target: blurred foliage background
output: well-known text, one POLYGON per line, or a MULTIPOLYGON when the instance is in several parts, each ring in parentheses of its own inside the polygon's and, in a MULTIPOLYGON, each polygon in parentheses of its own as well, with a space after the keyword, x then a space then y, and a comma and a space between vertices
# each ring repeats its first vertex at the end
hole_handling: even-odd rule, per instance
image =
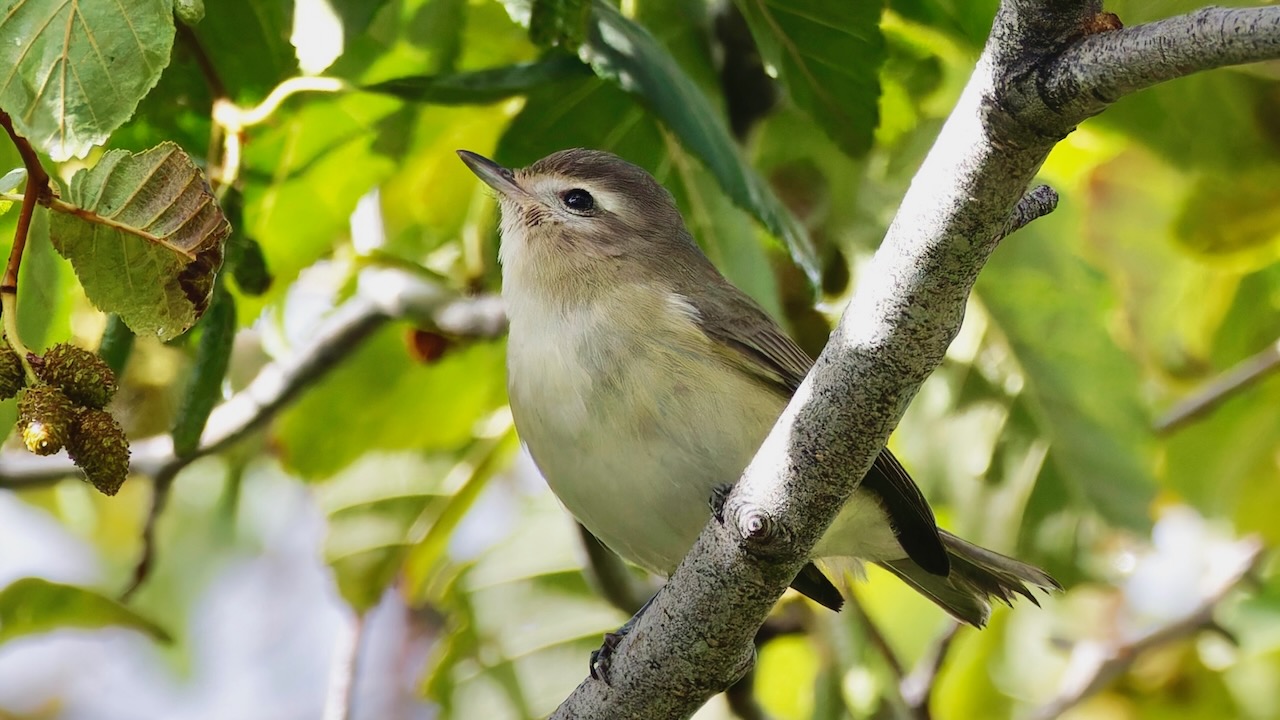
MULTIPOLYGON (((1057 211, 1006 240, 981 277, 962 333, 890 441, 950 530, 1048 568, 1068 591, 995 613, 986 631, 958 630, 932 605, 881 571, 855 586, 856 607, 837 616, 788 595, 760 648, 753 698, 772 718, 1280 718, 1280 579, 1259 549, 1280 540, 1280 385, 1274 373, 1280 306, 1280 63, 1207 72, 1126 98, 1064 140, 1040 173, 1063 197, 1057 211), (1242 362, 1255 370, 1247 385, 1215 390, 1242 362), (1192 417, 1176 409, 1208 388, 1215 401, 1192 417)), ((141 150, 171 139, 228 181, 221 201, 234 226, 227 267, 238 326, 220 395, 240 398, 255 376, 301 363, 362 298, 398 292, 392 277, 432 287, 464 305, 499 291, 495 202, 452 152, 464 147, 516 167, 571 145, 610 149, 651 170, 672 190, 707 254, 817 353, 974 65, 995 11, 996 1, 896 0, 880 3, 624 0, 620 5, 574 0, 218 0, 180 24, 158 83, 103 147, 141 150), (282 82, 300 89, 245 119, 282 82)), ((448 329, 441 317, 410 313, 330 342, 328 360, 256 431, 186 466, 157 493, 150 473, 135 473, 116 498, 98 496, 68 464, 27 466, 13 437, 0 455, 0 710, 2 718, 533 718, 547 714, 585 675, 588 654, 656 582, 629 570, 599 593, 609 562, 597 562, 519 448, 505 405, 502 338, 448 329), (115 602, 149 546, 144 579, 124 605, 115 602)), ((144 456, 147 438, 168 433, 197 365, 203 323, 171 343, 137 337, 113 409, 144 456)), ((116 329, 86 301, 71 267, 52 251, 38 215, 21 282, 23 337, 36 349, 68 339, 92 349, 116 329)), ((1127 25, 1195 9, 1193 1, 1107 2, 1127 25)), ((743 693, 711 702, 698 718, 752 717, 743 693)), ((46 166, 62 177, 96 161, 102 150, 46 166)), ((12 146, 0 143, 5 168, 21 165, 12 146)), ((79 3, 90 24, 106 4, 79 3)), ((15 212, 6 213, 0 237, 12 238, 15 212)), ((5 428, 16 411, 0 402, 5 428)))

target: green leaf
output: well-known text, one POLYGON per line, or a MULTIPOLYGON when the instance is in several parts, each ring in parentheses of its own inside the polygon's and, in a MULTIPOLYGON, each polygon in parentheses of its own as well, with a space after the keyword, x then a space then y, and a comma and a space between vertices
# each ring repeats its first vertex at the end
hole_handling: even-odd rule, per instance
POLYGON ((9 193, 15 190, 20 185, 26 183, 27 174, 25 168, 16 168, 6 173, 3 177, 0 177, 0 193, 9 193))
POLYGON ((1208 73, 1198 73, 1123 97, 1103 113, 1087 122, 1122 132, 1134 141, 1148 146, 1178 166, 1186 168, 1208 168, 1228 175, 1259 166, 1274 169, 1280 164, 1280 140, 1274 126, 1274 118, 1280 115, 1280 103, 1275 94, 1274 85, 1227 69, 1208 73))
POLYGON ((274 0, 268 3, 257 0, 219 0, 208 4, 206 15, 191 33, 213 74, 232 100, 242 103, 258 102, 282 80, 297 73, 297 60, 290 38, 294 8, 293 0, 274 0))
POLYGON ((505 468, 518 447, 517 436, 508 416, 505 429, 496 435, 478 438, 451 472, 457 478, 462 478, 462 484, 433 515, 427 524, 429 528, 415 542, 406 555, 402 569, 404 591, 409 598, 430 598, 431 585, 439 580, 450 538, 495 473, 505 468))
POLYGON ((206 151, 211 137, 213 92, 208 79, 200 66, 201 59, 193 42, 183 40, 190 37, 190 31, 183 31, 174 45, 169 64, 156 85, 139 104, 136 113, 132 119, 112 133, 106 147, 140 152, 166 141, 174 142, 194 153, 206 151))
POLYGON ((1185 249, 1193 253, 1214 258, 1229 258, 1238 264, 1246 263, 1259 267, 1269 265, 1280 257, 1280 165, 1264 169, 1236 170, 1229 173, 1206 173, 1196 181, 1179 213, 1175 230, 1177 239, 1185 249))
POLYGON ((508 415, 503 428, 494 428, 495 435, 476 438, 459 458, 451 454, 392 453, 372 452, 317 488, 320 504, 330 516, 324 554, 332 566, 341 595, 359 611, 377 604, 387 586, 399 578, 404 595, 415 601, 426 594, 425 585, 443 575, 456 573, 456 568, 445 553, 451 535, 495 472, 503 468, 518 446, 508 415))
POLYGON ((205 6, 203 0, 174 0, 174 11, 176 16, 185 24, 189 26, 197 25, 204 18, 205 12, 205 6))
POLYGON ((139 102, 156 83, 168 62, 175 32, 170 0, 139 0, 127 3, 76 2, 72 0, 13 0, 0 14, 0 66, 6 69, 0 85, 0 107, 9 113, 18 132, 57 162, 84 155, 94 146, 101 143, 132 115, 139 102))
POLYGON ((878 25, 883 2, 831 2, 824 0, 737 0, 764 59, 776 68, 794 103, 811 116, 845 153, 857 158, 869 150, 878 121, 879 71, 885 59, 885 44, 878 25))
POLYGON ((599 633, 614 630, 626 617, 594 594, 583 573, 580 542, 574 527, 550 492, 530 497, 512 493, 511 534, 483 553, 470 567, 464 567, 440 597, 431 597, 431 606, 441 608, 450 622, 423 679, 425 695, 452 711, 447 716, 461 718, 518 717, 546 717, 583 677, 582 659, 599 646, 599 633))
POLYGON ((332 475, 373 449, 451 450, 470 440, 475 422, 505 401, 503 374, 503 343, 480 342, 455 349, 427 368, 408 359, 397 328, 382 329, 285 412, 275 428, 286 466, 304 477, 317 478, 332 475))
POLYGON ((232 232, 226 243, 225 269, 230 272, 241 292, 249 296, 261 296, 272 286, 273 279, 260 243, 246 234, 243 216, 244 204, 243 193, 231 188, 222 198, 222 207, 232 227, 232 232))
POLYGON ((534 43, 542 46, 561 45, 573 49, 578 48, 586 37, 587 25, 591 15, 591 0, 533 0, 529 25, 530 36, 534 43))
POLYGON ((324 255, 349 229, 349 217, 361 197, 393 172, 411 136, 412 108, 393 98, 356 93, 312 98, 298 110, 282 115, 278 122, 256 135, 245 151, 244 232, 261 243, 266 265, 273 275, 274 285, 267 297, 284 292, 300 270, 324 255))
POLYGON ((487 70, 439 75, 396 78, 366 86, 364 90, 392 95, 409 101, 448 105, 457 104, 484 104, 496 102, 566 78, 590 74, 589 69, 574 57, 556 54, 538 61, 523 63, 487 70))
POLYGON ((372 450, 340 473, 317 486, 316 493, 320 506, 328 515, 328 530, 325 541, 325 557, 333 570, 338 589, 344 599, 359 612, 377 604, 386 588, 398 575, 411 533, 417 521, 448 501, 449 495, 442 482, 448 475, 452 461, 448 456, 425 456, 416 452, 388 453, 372 450))
POLYGON ((128 360, 132 353, 136 336, 121 319, 114 313, 108 315, 106 325, 101 336, 97 354, 108 366, 117 377, 121 377, 128 360))
POLYGON ((1073 256, 1062 240, 1081 234, 1070 225, 1070 213, 1057 213, 1038 221, 1000 248, 978 281, 977 294, 1005 336, 1027 380, 1023 392, 1038 423, 1052 444, 1049 462, 1055 463, 1074 491, 1073 496, 1111 522, 1129 528, 1144 529, 1150 526, 1149 507, 1155 492, 1152 451, 1153 440, 1141 396, 1138 366, 1099 329, 1106 326, 1115 301, 1102 277, 1073 256))
POLYGON ((190 455, 199 448, 201 436, 213 407, 222 397, 222 385, 228 369, 237 326, 234 297, 223 287, 216 289, 210 309, 201 322, 201 331, 195 359, 174 424, 172 434, 175 456, 182 457, 190 455))
POLYGON ((351 39, 364 33, 382 8, 388 4, 388 0, 327 0, 327 3, 338 16, 341 22, 346 43, 349 47, 351 39))
POLYGON ((59 203, 50 219, 50 235, 58 252, 71 261, 89 298, 100 310, 117 313, 138 334, 152 334, 165 341, 185 332, 206 310, 230 228, 204 179, 188 155, 170 142, 138 155, 120 150, 108 151, 92 169, 76 172, 67 198, 75 209, 59 203))
MULTIPOLYGON (((474 44, 463 39, 475 16, 497 16, 506 27, 502 28, 481 20, 474 22, 484 29, 484 39, 499 43, 508 39, 524 40, 526 34, 506 17, 501 7, 491 3, 473 4, 463 0, 412 0, 388 4, 372 15, 363 30, 352 32, 342 5, 334 7, 344 18, 345 51, 325 73, 359 84, 406 76, 453 73, 464 50, 471 51, 474 44)), ((469 64, 475 67, 506 64, 517 58, 511 56, 511 48, 508 42, 500 56, 469 64)), ((348 0, 352 8, 367 5, 363 0, 348 0)), ((528 54, 521 54, 518 59, 527 59, 528 54)))
MULTIPOLYGON (((889 0, 889 7, 895 13, 929 28, 940 30, 964 40, 971 48, 980 49, 987 39, 998 4, 998 0, 889 0)), ((1128 23, 1131 17, 1118 10, 1128 23)), ((1107 9, 1115 10, 1110 2, 1107 9)))
POLYGON ((1280 398, 1280 384, 1272 381, 1237 396, 1168 439, 1166 469, 1168 486, 1207 515, 1233 517, 1238 532, 1261 532, 1269 543, 1280 540, 1280 531, 1274 522, 1274 504, 1280 500, 1280 472, 1275 461, 1275 450, 1280 444, 1280 414, 1275 411, 1280 398))
MULTIPOLYGON (((703 162, 733 202, 752 213, 773 233, 784 241, 795 260, 816 284, 819 277, 819 263, 807 232, 742 156, 724 122, 706 96, 648 30, 624 16, 615 8, 601 0, 595 0, 587 42, 580 47, 579 54, 598 74, 641 98, 645 104, 679 139, 683 145, 703 162)), ((529 0, 503 0, 513 18, 525 25, 529 22, 529 0)), ((628 129, 621 127, 614 131, 623 134, 628 129)))
POLYGON ((32 577, 17 580, 0 591, 0 644, 21 637, 67 628, 93 629, 111 626, 120 626, 138 630, 162 642, 172 642, 171 636, 160 626, 117 601, 92 590, 32 577))
MULTIPOLYGON (((73 270, 58 254, 51 240, 50 229, 53 214, 38 206, 32 222, 20 272, 18 325, 20 335, 29 348, 42 348, 71 334, 70 317, 80 299, 80 291, 76 284, 73 270), (21 309, 38 310, 33 312, 21 309)), ((18 213, 10 213, 0 225, 0 236, 11 240, 13 233, 12 221, 16 220, 18 213)))

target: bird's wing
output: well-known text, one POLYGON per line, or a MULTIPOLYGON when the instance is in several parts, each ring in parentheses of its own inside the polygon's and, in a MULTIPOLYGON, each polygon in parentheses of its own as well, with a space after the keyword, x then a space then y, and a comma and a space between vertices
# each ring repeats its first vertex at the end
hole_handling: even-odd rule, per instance
MULTIPOLYGON (((754 376, 785 398, 792 396, 814 362, 757 304, 724 280, 714 294, 697 293, 699 297, 718 297, 722 302, 699 301, 692 296, 685 299, 697 310, 697 321, 705 335, 726 349, 725 357, 728 362, 754 376)), ((931 509, 918 487, 891 452, 886 449, 879 454, 861 486, 878 497, 906 554, 923 569, 937 575, 948 575, 950 564, 931 509)))

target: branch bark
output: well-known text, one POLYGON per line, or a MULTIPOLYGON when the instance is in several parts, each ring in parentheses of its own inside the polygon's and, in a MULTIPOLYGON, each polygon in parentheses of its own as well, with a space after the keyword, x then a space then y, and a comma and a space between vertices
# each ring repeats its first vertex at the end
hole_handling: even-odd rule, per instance
MULTIPOLYGON (((130 472, 155 477, 170 476, 200 457, 218 452, 259 429, 277 415, 289 402, 339 364, 360 343, 390 319, 407 318, 432 325, 446 333, 466 337, 496 337, 505 332, 506 323, 500 299, 492 296, 462 297, 413 273, 395 268, 373 267, 361 271, 358 293, 331 314, 306 345, 293 358, 265 366, 247 387, 214 409, 209 418, 197 452, 180 458, 174 454, 171 437, 164 435, 132 441, 130 472)), ((14 488, 51 483, 77 472, 61 455, 41 457, 18 450, 0 453, 0 487, 14 488)))
POLYGON ((912 397, 938 364, 961 325, 966 301, 979 271, 1008 229, 1020 223, 1018 208, 1030 182, 1051 149, 1079 123, 1128 91, 1195 71, 1234 62, 1280 56, 1279 8, 1255 8, 1251 22, 1224 27, 1219 33, 1180 31, 1216 15, 1201 13, 1126 31, 1114 30, 1115 18, 1101 13, 1101 3, 1072 0, 1005 0, 996 16, 988 43, 960 100, 916 176, 870 269, 825 349, 724 506, 724 523, 711 521, 670 580, 613 654, 608 683, 587 678, 559 708, 554 718, 685 718, 753 665, 752 637, 885 443, 912 397), (1117 76, 1077 70, 1116 64, 1130 68, 1117 76))

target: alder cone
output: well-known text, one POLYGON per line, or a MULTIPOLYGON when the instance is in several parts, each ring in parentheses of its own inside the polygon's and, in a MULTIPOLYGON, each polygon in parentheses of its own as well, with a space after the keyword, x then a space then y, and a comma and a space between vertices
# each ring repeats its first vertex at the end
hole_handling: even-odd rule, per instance
POLYGON ((100 409, 88 408, 78 414, 67 442, 68 453, 77 466, 85 472, 88 481, 101 492, 110 496, 116 494, 128 475, 130 451, 128 441, 121 427, 109 413, 100 409))
POLYGON ((0 338, 0 400, 5 400, 14 397, 26 384, 25 371, 17 354, 8 343, 6 339, 0 338))
POLYGON ((116 393, 117 385, 115 375, 107 364, 94 353, 67 343, 60 343, 49 349, 33 366, 37 374, 45 382, 61 389, 66 396, 78 404, 89 408, 102 409, 116 393))
POLYGON ((76 408, 73 402, 58 388, 45 384, 39 384, 23 389, 18 395, 18 423, 24 443, 29 451, 38 455, 51 455, 61 450, 70 435, 70 430, 75 418, 76 408))

